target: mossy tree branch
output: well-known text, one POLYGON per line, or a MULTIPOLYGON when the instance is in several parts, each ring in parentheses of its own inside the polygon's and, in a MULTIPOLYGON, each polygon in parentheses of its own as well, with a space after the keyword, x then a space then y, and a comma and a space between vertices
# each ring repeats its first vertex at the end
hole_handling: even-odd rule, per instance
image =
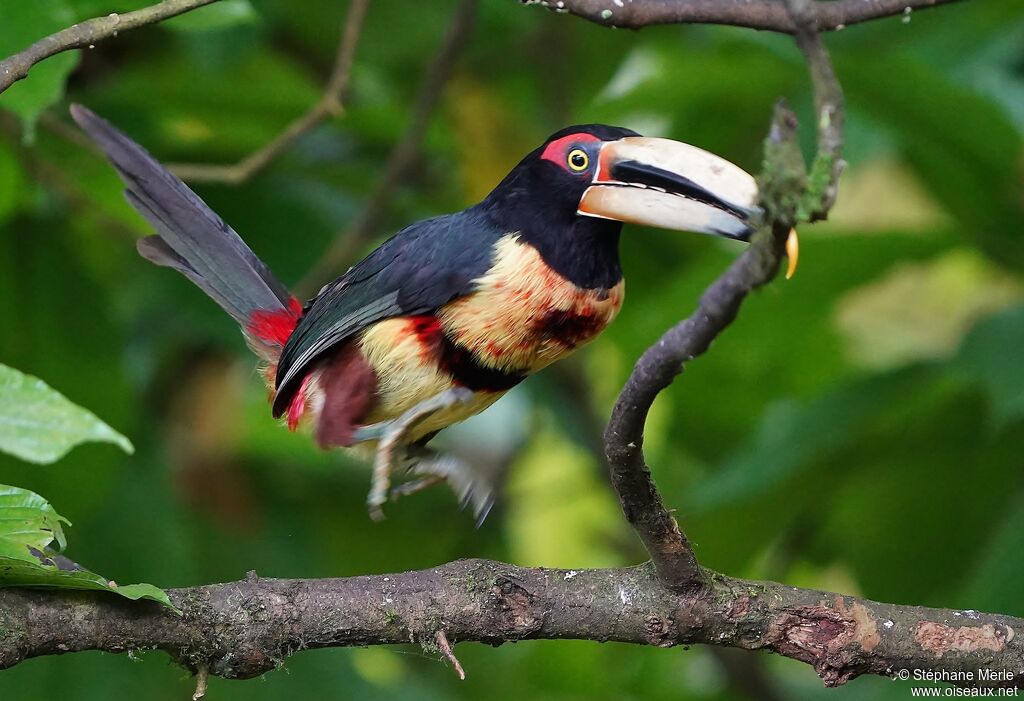
POLYGON ((950 675, 985 668, 1015 673, 1013 679, 985 679, 978 686, 1010 686, 1024 684, 1024 620, 1005 616, 886 604, 824 592, 729 578, 709 573, 703 589, 679 594, 663 587, 653 566, 600 570, 524 568, 487 560, 463 560, 427 570, 339 579, 285 580, 250 577, 243 581, 169 591, 182 617, 158 605, 89 592, 48 592, 17 589, 0 589, 0 669, 33 657, 89 650, 116 652, 159 648, 190 669, 227 678, 251 678, 279 667, 288 656, 305 649, 416 642, 434 651, 440 630, 451 643, 474 641, 492 645, 530 639, 586 639, 669 647, 696 643, 774 652, 812 665, 827 685, 837 686, 860 674, 897 674, 904 669, 924 669, 950 675))

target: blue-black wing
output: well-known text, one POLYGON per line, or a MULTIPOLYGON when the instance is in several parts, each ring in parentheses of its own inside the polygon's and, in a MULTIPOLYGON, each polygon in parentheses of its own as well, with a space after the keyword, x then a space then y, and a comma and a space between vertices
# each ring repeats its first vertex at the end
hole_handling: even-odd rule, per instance
POLYGON ((461 212, 419 222, 400 231, 335 281, 325 286, 308 305, 296 328, 288 340, 279 359, 273 412, 276 417, 283 413, 310 365, 328 351, 376 322, 393 317, 431 313, 454 299, 472 293, 474 280, 489 270, 495 243, 505 234, 477 207, 461 212))

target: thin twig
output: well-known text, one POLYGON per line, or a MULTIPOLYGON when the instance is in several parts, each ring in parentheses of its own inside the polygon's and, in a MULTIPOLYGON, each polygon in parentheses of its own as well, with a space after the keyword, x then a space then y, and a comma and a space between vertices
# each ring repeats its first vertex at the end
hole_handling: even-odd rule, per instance
MULTIPOLYGON (((775 0, 628 0, 624 2, 612 0, 519 0, 524 4, 538 4, 556 12, 569 13, 605 26, 634 29, 663 24, 720 24, 792 34, 796 33, 796 27, 783 4, 775 0)), ((839 30, 854 24, 895 15, 905 15, 916 10, 926 9, 959 0, 834 0, 816 3, 815 14, 818 31, 839 30)))
POLYGON ((446 635, 443 630, 438 630, 435 634, 435 641, 439 649, 449 661, 453 667, 460 680, 465 680, 466 675, 461 664, 455 655, 446 635))
POLYGON ((805 57, 809 67, 813 87, 816 115, 818 150, 810 171, 804 196, 797 214, 797 220, 812 222, 825 219, 836 199, 838 182, 845 165, 841 155, 843 139, 843 94, 818 29, 818 12, 822 6, 814 0, 785 0, 786 7, 796 27, 795 40, 805 57))
POLYGON ((33 66, 43 60, 64 51, 89 47, 121 32, 158 22, 213 3, 219 0, 165 0, 158 4, 123 14, 114 13, 85 21, 41 39, 20 52, 0 61, 0 94, 14 83, 26 77, 33 66))
POLYGON ((209 668, 203 665, 198 668, 196 675, 196 685, 195 690, 191 698, 194 701, 201 701, 205 698, 208 686, 209 672, 209 668))
POLYGON ((641 356, 617 401, 605 432, 605 451, 609 464, 612 480, 625 516, 645 545, 664 585, 675 591, 687 591, 706 585, 706 580, 689 542, 668 510, 654 484, 643 454, 643 435, 646 418, 657 395, 670 384, 686 362, 705 352, 713 341, 734 319, 748 293, 772 279, 778 270, 785 233, 777 231, 757 236, 751 247, 702 295, 697 309, 690 317, 671 328, 641 356))
POLYGON ((395 192, 408 175, 418 158, 426 131, 456 61, 471 36, 480 0, 462 0, 456 10, 451 23, 439 48, 428 67, 414 104, 406 131, 391 153, 382 173, 362 210, 346 229, 339 233, 332 244, 314 267, 295 288, 301 297, 309 297, 332 277, 340 273, 358 251, 373 235, 395 192))
POLYGON ((707 585, 690 543, 666 508, 653 482, 643 454, 643 433, 647 416, 656 397, 681 372, 685 363, 705 352, 713 341, 734 319, 747 294, 775 278, 789 231, 797 222, 823 219, 834 202, 838 179, 842 169, 843 95, 815 26, 815 4, 810 0, 785 0, 799 31, 795 37, 809 64, 817 108, 818 150, 809 177, 796 141, 796 118, 783 104, 778 106, 765 147, 765 166, 761 178, 761 195, 767 215, 766 228, 757 234, 749 249, 702 295, 696 312, 669 330, 641 356, 616 403, 605 434, 605 450, 611 474, 625 516, 644 543, 664 585, 679 592, 707 585))
POLYGON ((339 116, 344 111, 343 96, 349 81, 356 48, 370 0, 352 0, 340 30, 340 37, 333 70, 321 97, 306 113, 292 122, 270 142, 233 165, 197 164, 170 164, 169 168, 182 179, 194 183, 222 183, 234 185, 242 184, 261 172, 274 160, 286 151, 300 138, 330 118, 339 116))
MULTIPOLYGON (((644 428, 649 411, 659 393, 670 385, 686 363, 706 351, 712 342, 734 319, 747 294, 771 280, 776 275, 793 214, 778 206, 766 206, 770 216, 769 228, 758 232, 749 248, 702 294, 696 311, 688 318, 669 329, 640 357, 617 400, 605 432, 605 453, 609 464, 611 479, 624 514, 648 550, 663 585, 675 591, 695 590, 708 584, 688 540, 668 511, 653 481, 643 453, 644 428)), ((775 173, 783 154, 798 154, 795 117, 781 105, 777 110, 766 143, 766 172, 775 173)), ((771 196, 781 188, 774 183, 782 176, 774 176, 762 189, 762 197, 771 196)), ((785 185, 791 188, 802 186, 802 177, 786 181, 785 185)), ((803 163, 801 158, 798 169, 802 176, 803 163)))

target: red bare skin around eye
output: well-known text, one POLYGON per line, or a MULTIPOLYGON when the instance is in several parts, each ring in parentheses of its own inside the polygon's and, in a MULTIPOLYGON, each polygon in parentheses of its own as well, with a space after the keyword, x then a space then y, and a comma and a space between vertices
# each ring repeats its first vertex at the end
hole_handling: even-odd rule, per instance
POLYGON ((566 164, 567 151, 574 145, 587 142, 595 142, 600 140, 596 136, 586 133, 575 133, 558 139, 548 144, 542 153, 541 158, 554 162, 562 168, 568 170, 566 164))

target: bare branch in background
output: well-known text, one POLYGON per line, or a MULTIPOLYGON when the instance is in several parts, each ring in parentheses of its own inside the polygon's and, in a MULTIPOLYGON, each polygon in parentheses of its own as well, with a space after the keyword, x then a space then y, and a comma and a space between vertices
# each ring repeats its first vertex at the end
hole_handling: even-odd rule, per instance
POLYGON ((412 109, 407 127, 401 139, 392 150, 383 171, 362 210, 348 227, 340 233, 315 266, 295 288, 300 297, 312 296, 324 283, 341 273, 361 247, 373 236, 396 190, 406 178, 419 157, 423 141, 432 116, 442 96, 444 87, 451 75, 455 63, 471 36, 480 0, 462 0, 455 11, 452 21, 438 50, 428 66, 412 109))
POLYGON ((356 48, 370 0, 352 0, 340 29, 340 37, 333 70, 322 95, 309 111, 289 124, 280 134, 264 146, 233 165, 194 164, 169 164, 170 170, 183 180, 194 183, 224 183, 234 185, 242 184, 261 172, 274 160, 284 153, 300 138, 330 118, 338 116, 344 111, 343 97, 349 82, 356 48))
POLYGON ((121 32, 158 22, 213 3, 219 0, 165 0, 158 4, 135 11, 122 14, 115 13, 85 21, 39 40, 21 52, 0 61, 0 94, 17 81, 26 77, 33 66, 46 58, 68 50, 90 47, 121 32))
MULTIPOLYGON (((728 25, 793 34, 797 29, 784 3, 776 0, 521 0, 522 4, 537 4, 559 13, 569 13, 605 26, 633 29, 662 24, 713 24, 728 25)), ((833 0, 814 3, 815 25, 818 31, 838 30, 850 25, 896 15, 907 15, 916 10, 922 10, 958 0, 833 0)))
POLYGON ((842 156, 844 114, 842 89, 836 77, 826 49, 819 33, 819 12, 822 5, 814 0, 785 0, 787 9, 796 26, 795 40, 807 60, 814 90, 818 146, 818 151, 809 173, 807 187, 797 215, 798 220, 812 222, 825 219, 836 198, 838 181, 845 165, 842 156))

